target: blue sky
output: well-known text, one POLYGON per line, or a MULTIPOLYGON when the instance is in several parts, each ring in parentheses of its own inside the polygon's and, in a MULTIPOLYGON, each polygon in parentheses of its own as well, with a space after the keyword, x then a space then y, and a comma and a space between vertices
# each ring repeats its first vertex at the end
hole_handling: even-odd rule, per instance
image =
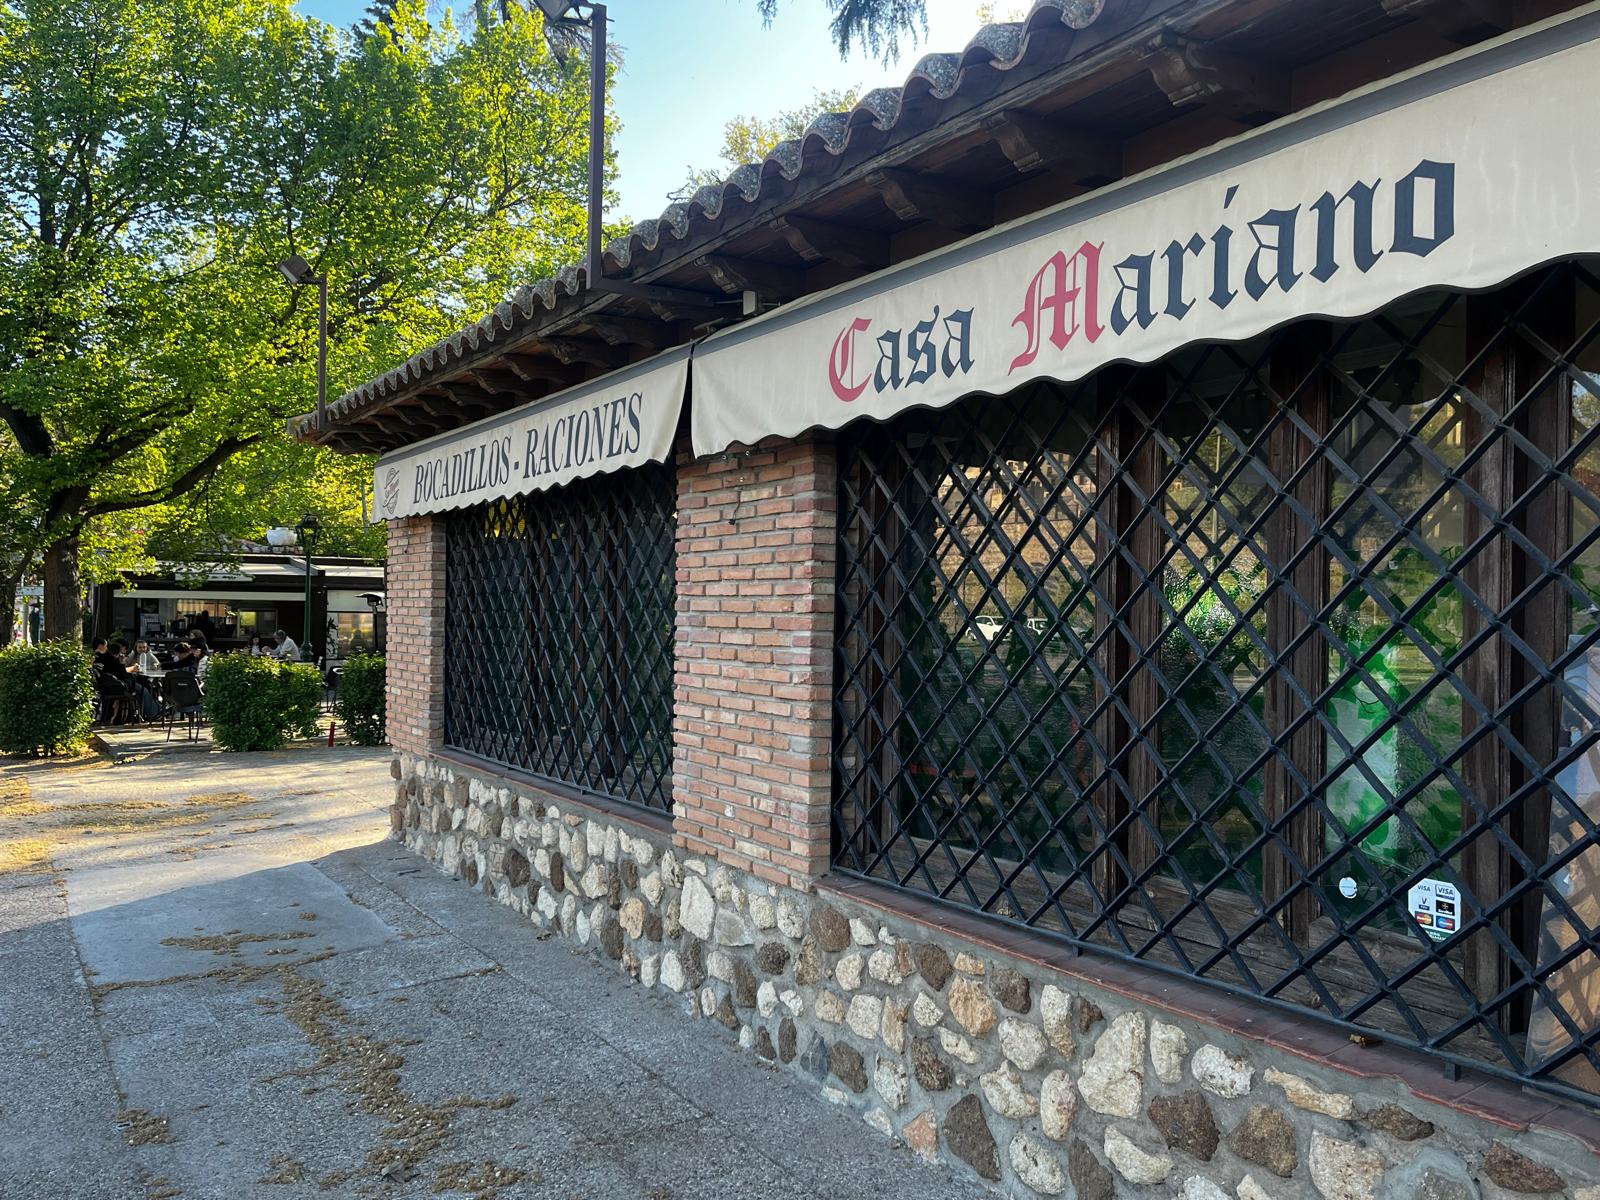
MULTIPOLYGON (((823 0, 781 0, 778 19, 765 29, 753 0, 613 0, 608 6, 613 39, 625 48, 625 66, 612 98, 623 127, 615 147, 619 162, 620 214, 636 220, 657 215, 691 168, 716 166, 724 122, 738 114, 768 115, 806 103, 818 89, 899 84, 923 52, 960 50, 978 27, 978 0, 927 0, 929 33, 919 46, 902 45, 900 59, 888 68, 858 54, 842 63, 827 33, 829 10, 823 0)), ((359 19, 368 0, 300 0, 300 10, 342 26, 359 19)))

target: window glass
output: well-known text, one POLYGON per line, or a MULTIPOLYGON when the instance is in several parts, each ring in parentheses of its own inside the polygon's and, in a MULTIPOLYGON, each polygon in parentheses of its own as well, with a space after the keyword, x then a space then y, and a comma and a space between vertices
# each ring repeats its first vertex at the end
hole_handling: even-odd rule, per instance
MULTIPOLYGON (((1467 491, 1460 480, 1466 447, 1468 405, 1456 380, 1464 368, 1462 305, 1435 297, 1417 302, 1400 316, 1369 322, 1346 334, 1334 352, 1336 387, 1330 443, 1331 513, 1322 536, 1329 555, 1330 632, 1324 729, 1327 768, 1325 846, 1330 853, 1353 839, 1356 853, 1343 855, 1319 881, 1325 902, 1350 916, 1369 907, 1377 890, 1398 888, 1409 874, 1426 869, 1462 830, 1462 798, 1457 787, 1463 712, 1462 683, 1439 668, 1462 649, 1467 491)), ((1408 917, 1402 903, 1382 905, 1377 924, 1403 928, 1408 917)), ((1438 914, 1455 931, 1461 913, 1438 914)))
POLYGON ((446 520, 445 685, 446 743, 470 753, 597 794, 655 808, 670 807, 676 479, 671 464, 654 464, 448 514, 446 520))
POLYGON ((372 653, 376 647, 376 615, 369 611, 364 613, 350 612, 337 612, 330 615, 335 624, 336 632, 335 639, 336 657, 346 658, 359 653, 372 653))
POLYGON ((1250 848, 1259 835, 1264 763, 1269 741, 1263 721, 1266 631, 1265 515, 1272 492, 1262 457, 1271 408, 1251 358, 1218 349, 1176 357, 1169 372, 1171 402, 1161 418, 1159 442, 1164 468, 1153 515, 1158 517, 1154 540, 1159 548, 1155 671, 1158 681, 1156 733, 1161 772, 1154 799, 1165 869, 1182 871, 1193 885, 1260 886, 1261 852, 1250 848))
POLYGON ((868 817, 857 844, 863 853, 883 853, 938 884, 959 875, 972 903, 1019 918, 1021 907, 1048 907, 1061 873, 1079 888, 1085 855, 1101 842, 1092 815, 1092 792, 1104 777, 1093 728, 1100 708, 1095 671, 1097 591, 1103 584, 1096 546, 1097 464, 1093 389, 1039 385, 1005 398, 985 398, 914 418, 902 439, 896 431, 867 432, 863 456, 844 488, 860 488, 861 504, 853 510, 858 549, 841 562, 841 586, 865 605, 842 633, 858 650, 860 667, 845 670, 841 690, 844 707, 874 732, 873 753, 854 756, 846 768, 853 799, 868 817), (879 788, 894 796, 893 805, 878 805, 879 788))

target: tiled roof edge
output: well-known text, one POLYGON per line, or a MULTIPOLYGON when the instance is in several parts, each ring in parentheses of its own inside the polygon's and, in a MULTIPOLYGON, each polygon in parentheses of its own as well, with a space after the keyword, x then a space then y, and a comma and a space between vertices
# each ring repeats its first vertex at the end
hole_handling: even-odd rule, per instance
MULTIPOLYGON (((802 174, 808 159, 820 152, 836 158, 848 152, 857 130, 869 126, 881 134, 894 129, 909 99, 927 96, 942 102, 957 96, 972 67, 984 66, 1004 72, 1024 62, 1034 33, 1064 25, 1077 32, 1097 21, 1108 0, 1037 0, 1023 21, 984 25, 959 53, 930 53, 921 58, 900 87, 877 88, 865 94, 851 111, 824 113, 813 119, 799 138, 779 142, 762 162, 741 165, 720 184, 702 187, 688 199, 670 204, 658 217, 639 221, 624 235, 609 242, 604 251, 607 266, 626 271, 636 254, 654 251, 667 235, 683 239, 695 219, 718 220, 731 194, 749 204, 757 201, 769 180, 792 182, 802 174)), ((559 303, 582 292, 584 269, 569 265, 550 278, 520 288, 483 318, 407 359, 404 363, 330 402, 329 415, 335 421, 352 415, 415 386, 512 332, 520 334, 559 303)), ((308 431, 311 413, 293 420, 296 433, 308 431)))

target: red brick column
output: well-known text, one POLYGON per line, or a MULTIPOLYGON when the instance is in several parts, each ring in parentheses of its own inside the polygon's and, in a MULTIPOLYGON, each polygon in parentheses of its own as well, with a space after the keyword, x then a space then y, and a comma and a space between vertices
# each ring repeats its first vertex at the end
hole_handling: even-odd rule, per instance
POLYGON ((392 667, 387 674, 387 726, 389 742, 394 751, 424 754, 441 746, 444 735, 443 680, 445 575, 444 522, 439 516, 425 515, 388 521, 388 559, 386 569, 386 646, 392 667))
POLYGON ((804 887, 829 865, 831 682, 837 499, 835 450, 830 440, 764 445, 751 452, 701 461, 680 460, 678 476, 677 596, 673 779, 675 840, 680 846, 777 883, 804 887))

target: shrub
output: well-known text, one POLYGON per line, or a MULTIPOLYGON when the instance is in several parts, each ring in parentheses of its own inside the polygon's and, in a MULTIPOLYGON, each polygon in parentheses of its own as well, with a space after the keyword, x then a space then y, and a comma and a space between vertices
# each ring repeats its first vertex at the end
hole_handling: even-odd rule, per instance
POLYGON ((66 639, 32 646, 16 645, 0 651, 0 752, 32 756, 73 753, 83 750, 92 724, 95 700, 90 661, 80 646, 66 639))
POLYGON ((238 653, 214 656, 207 671, 205 705, 213 727, 213 741, 219 748, 231 751, 273 750, 282 746, 291 737, 312 737, 317 731, 322 685, 320 673, 310 664, 288 663, 238 653))
POLYGON ((368 746, 383 745, 386 735, 386 673, 384 656, 376 654, 355 654, 345 662, 337 694, 336 711, 351 739, 358 744, 368 746))

